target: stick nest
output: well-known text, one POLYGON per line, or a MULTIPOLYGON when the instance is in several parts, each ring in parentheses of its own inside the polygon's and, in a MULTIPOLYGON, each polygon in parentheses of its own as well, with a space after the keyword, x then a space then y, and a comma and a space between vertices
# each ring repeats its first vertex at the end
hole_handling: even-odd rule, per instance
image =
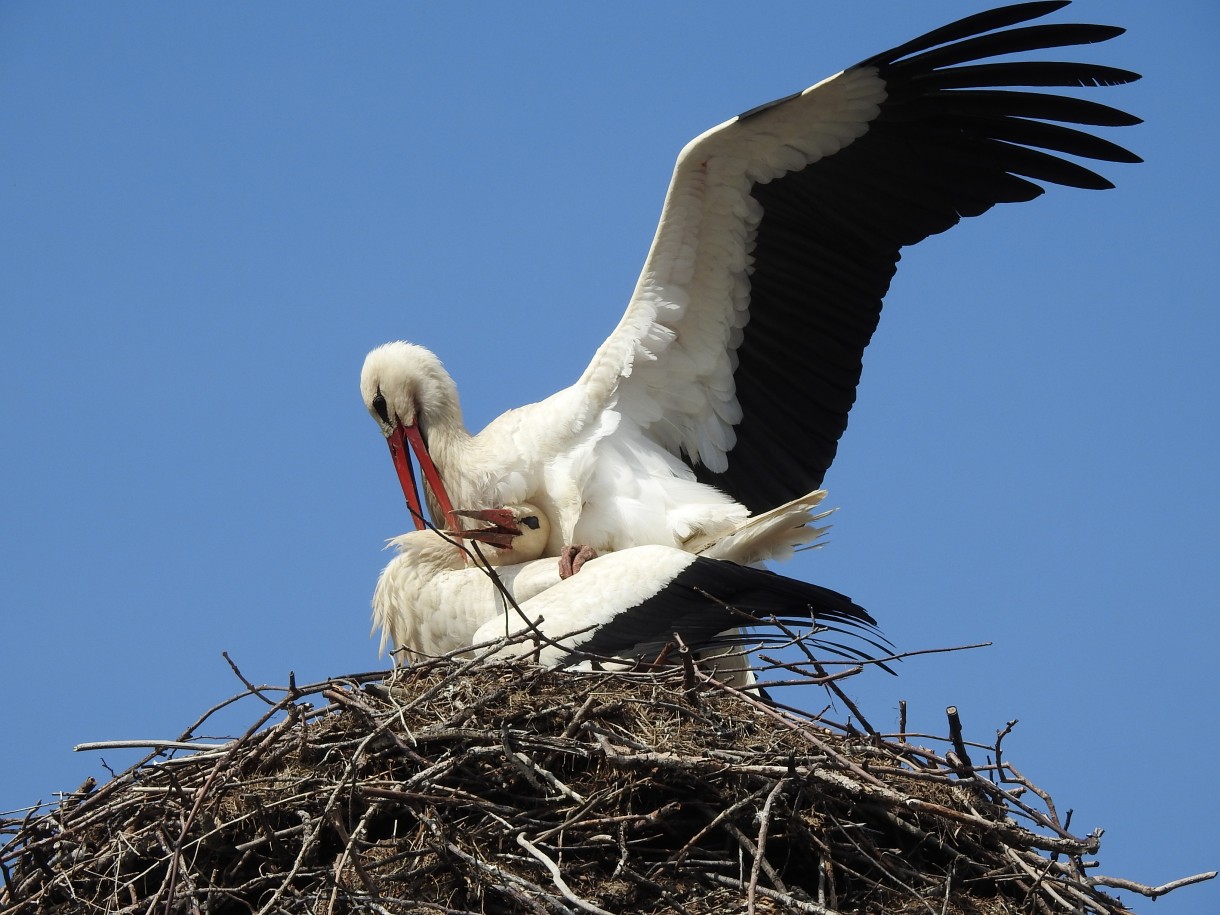
MULTIPOLYGON (((515 664, 437 660, 394 674, 363 674, 304 687, 247 689, 269 706, 241 739, 189 751, 162 747, 99 789, 87 784, 52 809, 3 821, 1 909, 14 913, 676 912, 697 913, 1104 913, 1126 911, 1100 884, 1159 894, 1166 891, 1088 875, 1101 831, 1080 839, 1066 832, 1050 800, 1002 758, 1001 735, 984 749, 988 765, 972 765, 958 730, 939 754, 906 738, 866 734, 813 715, 797 715, 729 689, 689 666, 660 673, 572 673, 515 664)), ((215 708, 182 736, 186 742, 215 708)))

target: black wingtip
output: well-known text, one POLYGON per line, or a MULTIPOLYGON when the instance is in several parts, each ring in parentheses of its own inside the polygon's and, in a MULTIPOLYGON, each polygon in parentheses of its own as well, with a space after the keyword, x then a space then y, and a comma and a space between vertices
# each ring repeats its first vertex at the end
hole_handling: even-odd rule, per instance
POLYGON ((624 608, 581 640, 560 663, 562 667, 588 656, 650 661, 675 635, 692 650, 701 651, 721 645, 763 641, 787 641, 808 636, 810 644, 826 648, 841 656, 871 661, 868 651, 816 638, 820 632, 835 632, 889 655, 872 615, 843 594, 824 587, 781 576, 773 572, 704 557, 695 557, 679 574, 638 605, 624 608), (729 631, 756 626, 765 632, 741 636, 729 631))
POLYGON ((861 61, 856 67, 883 66, 897 60, 941 45, 966 39, 999 29, 1046 16, 1068 5, 1071 0, 1036 0, 1032 2, 1014 4, 971 15, 955 21, 861 61))

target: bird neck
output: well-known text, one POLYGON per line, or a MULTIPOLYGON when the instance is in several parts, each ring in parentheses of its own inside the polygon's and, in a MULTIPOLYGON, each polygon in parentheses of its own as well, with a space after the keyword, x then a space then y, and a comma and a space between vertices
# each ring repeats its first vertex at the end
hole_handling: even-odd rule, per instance
POLYGON ((438 364, 432 372, 427 373, 416 400, 416 423, 435 462, 440 466, 446 457, 459 457, 452 452, 460 449, 471 437, 465 427, 456 383, 438 364))
POLYGON ((460 411, 455 410, 448 414, 421 416, 419 425, 430 455, 443 475, 446 468, 460 466, 462 455, 472 437, 463 424, 460 411))
MULTIPOLYGON (((464 425, 460 409, 455 398, 445 402, 443 407, 419 414, 417 422, 428 452, 455 507, 462 508, 470 495, 463 491, 461 470, 465 465, 465 459, 472 437, 464 425)), ((433 519, 442 519, 444 515, 430 486, 424 482, 425 497, 433 519)))

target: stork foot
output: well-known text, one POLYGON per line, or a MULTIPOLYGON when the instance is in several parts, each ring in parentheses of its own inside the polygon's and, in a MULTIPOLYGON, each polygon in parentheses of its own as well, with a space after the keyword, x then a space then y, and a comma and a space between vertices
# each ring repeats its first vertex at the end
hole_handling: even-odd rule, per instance
POLYGON ((567 579, 578 572, 584 563, 596 557, 597 553, 592 547, 584 544, 564 545, 559 555, 559 567, 561 579, 567 579))

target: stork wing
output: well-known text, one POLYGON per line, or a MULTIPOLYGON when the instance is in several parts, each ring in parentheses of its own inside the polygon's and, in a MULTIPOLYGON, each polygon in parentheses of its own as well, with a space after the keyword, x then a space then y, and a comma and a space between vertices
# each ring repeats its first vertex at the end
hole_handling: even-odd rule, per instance
MULTIPOLYGON (((652 659, 678 634, 684 643, 697 650, 770 640, 769 634, 738 637, 728 631, 744 625, 770 626, 774 634, 782 633, 787 625, 802 631, 815 624, 818 633, 831 632, 846 635, 886 654, 893 648, 879 631, 872 616, 848 597, 824 587, 781 576, 773 572, 704 557, 681 558, 684 568, 669 580, 658 584, 654 593, 634 606, 618 608, 590 633, 577 637, 569 652, 556 658, 555 666, 566 666, 586 657, 652 659)), ((831 654, 853 660, 873 660, 867 650, 837 641, 818 638, 809 642, 831 654)), ((647 569, 647 563, 633 561, 633 567, 647 569)))
POLYGON ((1140 119, 1102 105, 1074 98, 993 87, 1117 85, 1138 79, 1138 74, 1093 64, 980 61, 995 55, 1103 41, 1122 33, 1120 28, 1092 25, 1014 26, 1066 6, 1066 0, 1019 4, 968 17, 869 59, 804 91, 750 111, 692 140, 678 159, 654 242, 626 313, 579 381, 586 391, 610 404, 693 469, 698 479, 717 486, 756 512, 819 488, 846 427, 862 366, 901 249, 1001 203, 1030 200, 1044 192, 1036 181, 1096 189, 1113 187, 1106 179, 1055 154, 1137 163, 1140 158, 1109 142, 1054 122, 1112 126, 1138 124, 1140 119))

